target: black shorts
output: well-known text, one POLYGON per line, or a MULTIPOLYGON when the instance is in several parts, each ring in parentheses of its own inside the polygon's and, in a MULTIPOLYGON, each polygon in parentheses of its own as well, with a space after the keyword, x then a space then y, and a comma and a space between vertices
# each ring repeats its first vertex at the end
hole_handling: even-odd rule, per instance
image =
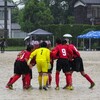
POLYGON ((21 62, 23 61, 18 61, 16 60, 14 64, 14 73, 17 74, 25 74, 30 73, 30 69, 26 62, 25 61, 21 62))
POLYGON ((76 71, 79 72, 84 71, 83 62, 82 58, 80 57, 75 58, 73 61, 69 61, 69 64, 72 71, 76 71))
POLYGON ((64 73, 66 72, 69 72, 70 70, 69 62, 68 59, 58 59, 56 65, 56 71, 60 71, 59 72, 61 71, 61 68, 64 73))

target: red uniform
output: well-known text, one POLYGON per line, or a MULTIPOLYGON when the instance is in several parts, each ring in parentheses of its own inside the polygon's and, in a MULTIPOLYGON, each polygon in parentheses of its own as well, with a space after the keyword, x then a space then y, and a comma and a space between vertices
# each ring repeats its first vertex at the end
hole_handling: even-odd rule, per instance
POLYGON ((27 64, 27 60, 28 60, 31 53, 32 52, 26 51, 28 50, 24 50, 22 51, 18 54, 14 64, 14 76, 12 76, 7 84, 7 85, 11 85, 17 81, 20 77, 22 75, 25 77, 22 77, 23 84, 23 88, 29 88, 30 84, 30 81, 32 77, 32 71, 27 64))
POLYGON ((67 45, 69 46, 69 47, 73 52, 73 58, 80 57, 80 54, 76 47, 72 44, 67 45))
POLYGON ((59 73, 61 70, 62 69, 65 74, 66 78, 66 85, 68 82, 68 85, 72 84, 70 82, 71 77, 70 79, 70 74, 66 73, 70 71, 69 60, 68 62, 69 57, 73 55, 73 53, 71 49, 66 45, 58 44, 60 45, 58 45, 54 48, 52 52, 53 52, 54 57, 57 57, 58 59, 56 65, 56 80, 55 78, 56 82, 56 87, 59 87, 59 73))
POLYGON ((85 77, 90 83, 91 84, 89 88, 93 88, 93 87, 95 84, 88 74, 87 75, 84 71, 83 61, 78 50, 77 49, 73 44, 69 44, 69 48, 73 51, 73 60, 69 62, 71 63, 69 63, 72 70, 72 71, 76 71, 81 73, 81 75, 85 77))
POLYGON ((73 53, 71 49, 66 45, 58 44, 60 45, 58 45, 52 50, 54 58, 57 57, 58 59, 61 58, 65 59, 69 59, 69 57, 73 55, 73 53))
POLYGON ((69 46, 69 47, 73 52, 73 57, 71 61, 70 59, 70 66, 73 72, 74 71, 78 71, 76 72, 84 71, 83 62, 81 56, 80 58, 80 54, 76 47, 72 44, 67 45, 69 46))

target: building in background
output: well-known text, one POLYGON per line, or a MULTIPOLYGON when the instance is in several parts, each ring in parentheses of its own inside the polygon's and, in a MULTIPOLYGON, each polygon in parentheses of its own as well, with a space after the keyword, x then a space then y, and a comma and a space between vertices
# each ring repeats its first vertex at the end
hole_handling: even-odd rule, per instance
MULTIPOLYGON (((26 33, 21 31, 21 28, 19 24, 15 23, 11 23, 11 14, 12 10, 15 6, 16 5, 12 2, 8 2, 7 0, 7 26, 8 34, 8 38, 25 38, 27 34, 26 33)), ((0 0, 0 37, 4 37, 4 6, 5 8, 4 0, 0 0)))
POLYGON ((72 4, 74 8, 75 23, 78 24, 93 24, 91 25, 97 24, 95 25, 99 24, 100 26, 100 0, 72 0, 72 4))

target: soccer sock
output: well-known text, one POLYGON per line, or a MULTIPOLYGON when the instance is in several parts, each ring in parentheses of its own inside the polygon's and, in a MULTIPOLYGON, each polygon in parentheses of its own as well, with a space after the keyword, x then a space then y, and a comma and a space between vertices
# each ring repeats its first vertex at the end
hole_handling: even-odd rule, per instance
POLYGON ((25 86, 25 76, 22 76, 22 77, 23 89, 25 86))
POLYGON ((72 75, 70 74, 65 74, 66 76, 66 82, 67 86, 72 86, 72 75))
POLYGON ((39 87, 40 86, 42 86, 42 76, 38 76, 39 87))
POLYGON ((43 86, 46 86, 48 80, 48 76, 47 75, 43 75, 43 86))
POLYGON ((59 72, 56 72, 56 78, 55 76, 56 86, 59 87, 59 72))
POLYGON ((11 82, 13 78, 11 77, 8 82, 7 85, 11 83, 9 82, 11 82))
POLYGON ((28 88, 29 88, 30 84, 30 78, 31 80, 30 73, 29 73, 25 75, 25 87, 28 88))
POLYGON ((11 82, 8 84, 13 84, 14 83, 19 79, 21 75, 14 75, 12 78, 11 82))
POLYGON ((48 81, 49 85, 51 85, 52 77, 50 73, 49 75, 48 79, 49 77, 48 81))
POLYGON ((88 76, 90 75, 85 74, 84 76, 90 83, 94 83, 93 80, 88 76))

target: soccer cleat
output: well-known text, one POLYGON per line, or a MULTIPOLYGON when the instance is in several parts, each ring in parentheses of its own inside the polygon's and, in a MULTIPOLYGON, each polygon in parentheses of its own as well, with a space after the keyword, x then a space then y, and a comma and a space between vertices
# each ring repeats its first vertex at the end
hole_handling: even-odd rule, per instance
POLYGON ((67 85, 66 85, 62 88, 65 89, 66 89, 67 85))
POLYGON ((73 86, 67 86, 66 89, 69 90, 74 90, 73 86))
POLYGON ((31 85, 28 87, 24 87, 23 89, 29 90, 33 90, 33 87, 31 85))
POLYGON ((46 86, 43 86, 43 88, 46 92, 48 90, 46 86))
POLYGON ((55 90, 59 90, 59 89, 58 85, 55 89, 55 90))
POLYGON ((88 88, 91 89, 95 86, 95 83, 91 83, 90 87, 88 88))
POLYGON ((39 90, 42 90, 42 86, 39 86, 39 90))
POLYGON ((13 86, 9 84, 8 85, 7 83, 6 88, 13 90, 13 86))

